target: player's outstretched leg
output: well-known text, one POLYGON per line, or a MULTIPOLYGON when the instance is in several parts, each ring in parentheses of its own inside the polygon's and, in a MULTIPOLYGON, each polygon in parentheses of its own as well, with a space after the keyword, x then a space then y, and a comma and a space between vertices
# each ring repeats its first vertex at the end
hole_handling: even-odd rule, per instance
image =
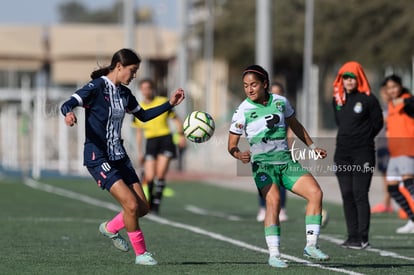
POLYGON ((109 231, 108 232, 107 226, 108 222, 104 222, 100 224, 99 229, 100 233, 106 237, 110 238, 112 241, 114 246, 118 249, 124 252, 125 252, 129 251, 129 247, 127 241, 117 232, 118 233, 113 233, 109 231))

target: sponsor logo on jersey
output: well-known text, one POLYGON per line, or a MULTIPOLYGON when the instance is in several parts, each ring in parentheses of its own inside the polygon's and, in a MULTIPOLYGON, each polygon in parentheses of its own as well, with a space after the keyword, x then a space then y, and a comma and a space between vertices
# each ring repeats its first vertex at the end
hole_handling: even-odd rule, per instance
POLYGON ((235 123, 235 127, 238 129, 243 129, 243 124, 239 123, 235 123))
POLYGON ((267 144, 269 142, 274 141, 278 141, 278 142, 282 139, 277 137, 272 138, 274 137, 263 137, 261 141, 262 141, 262 142, 267 144))

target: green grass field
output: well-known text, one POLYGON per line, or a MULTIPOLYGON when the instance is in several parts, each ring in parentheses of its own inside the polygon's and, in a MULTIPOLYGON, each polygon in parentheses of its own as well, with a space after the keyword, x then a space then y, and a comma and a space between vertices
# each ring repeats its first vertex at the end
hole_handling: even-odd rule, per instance
POLYGON ((170 183, 169 187, 175 191, 175 195, 164 199, 160 217, 148 216, 140 221, 149 249, 160 263, 156 266, 150 267, 134 265, 134 252, 123 253, 116 250, 110 241, 99 234, 98 227, 101 222, 112 217, 119 207, 106 191, 100 191, 91 179, 44 178, 37 182, 5 177, 0 180, 0 225, 0 274, 273 274, 280 271, 286 274, 414 274, 414 235, 394 235, 395 228, 406 223, 392 214, 377 215, 372 217, 371 232, 371 249, 358 251, 341 248, 338 244, 344 238, 345 228, 341 206, 326 203, 324 207, 329 211, 330 221, 322 230, 320 247, 331 256, 331 261, 325 263, 309 262, 303 258, 302 253, 305 241, 304 231, 304 200, 288 197, 288 207, 289 221, 282 224, 282 234, 281 249, 284 257, 288 260, 289 268, 283 270, 271 268, 267 264, 266 248, 262 224, 255 221, 257 206, 257 194, 227 189, 195 181, 170 183))

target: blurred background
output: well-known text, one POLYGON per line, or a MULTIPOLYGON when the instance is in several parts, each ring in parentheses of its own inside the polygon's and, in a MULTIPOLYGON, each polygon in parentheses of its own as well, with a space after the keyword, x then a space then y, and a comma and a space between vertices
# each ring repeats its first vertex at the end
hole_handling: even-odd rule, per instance
MULTIPOLYGON (((74 128, 66 128, 59 110, 60 105, 79 87, 89 81, 91 72, 100 66, 108 65, 113 53, 123 47, 134 48, 143 59, 137 78, 150 77, 156 81, 158 93, 166 94, 178 87, 183 87, 188 95, 185 103, 176 108, 182 119, 193 110, 203 110, 211 114, 216 122, 216 135, 205 144, 189 144, 184 156, 184 171, 198 171, 236 176, 236 162, 227 152, 227 133, 233 111, 245 97, 240 76, 245 67, 254 63, 262 65, 269 71, 272 80, 285 84, 288 98, 296 108, 297 115, 312 136, 326 138, 336 136, 331 104, 332 96, 332 83, 340 66, 350 60, 358 61, 365 69, 374 94, 378 95, 381 80, 388 74, 397 73, 402 77, 406 87, 413 90, 414 44, 414 1, 398 0, 347 1, 335 0, 115 0, 54 0, 46 1, 16 0, 3 3, 0 16, 0 170, 19 171, 36 178, 45 172, 54 171, 60 174, 86 174, 86 169, 82 167, 84 130, 82 120, 83 110, 77 110, 79 124, 74 128)), ((136 159, 135 131, 130 125, 130 117, 125 118, 123 133, 131 158, 136 159)), ((129 86, 139 99, 136 81, 129 86)))

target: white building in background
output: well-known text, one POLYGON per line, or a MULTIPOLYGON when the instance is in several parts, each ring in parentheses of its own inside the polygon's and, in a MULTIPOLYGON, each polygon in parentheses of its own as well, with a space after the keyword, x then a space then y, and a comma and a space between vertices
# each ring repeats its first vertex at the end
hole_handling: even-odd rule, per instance
MULTIPOLYGON (((62 122, 59 109, 61 103, 73 93, 75 88, 89 81, 91 72, 101 66, 108 65, 114 52, 124 47, 124 28, 119 25, 63 24, 46 27, 29 25, 0 25, 0 36, 3 40, 0 44, 0 168, 20 169, 38 178, 43 170, 56 170, 62 173, 86 173, 82 166, 83 128, 81 121, 76 129, 68 129, 62 122)), ((189 146, 186 155, 204 159, 200 164, 218 163, 217 170, 222 169, 222 156, 211 154, 212 150, 225 152, 224 137, 227 133, 226 122, 229 115, 227 83, 228 68, 226 62, 214 60, 210 80, 211 93, 206 93, 206 69, 203 60, 192 60, 187 85, 187 100, 191 107, 190 112, 195 108, 208 111, 216 120, 217 132, 214 140, 201 146, 189 146)), ((136 50, 145 63, 146 74, 154 79, 162 92, 167 92, 181 85, 177 79, 177 55, 179 44, 178 34, 173 31, 149 25, 138 25, 135 30, 136 50)), ((133 131, 126 118, 123 133, 126 145, 131 150, 135 150, 135 140, 133 131)), ((199 163, 189 169, 196 169, 199 163)), ((143 69, 138 72, 138 80, 143 69)), ((131 86, 134 93, 137 88, 131 86)), ((79 108, 79 117, 83 113, 79 108)), ((191 165, 195 162, 185 162, 191 165)))
MULTIPOLYGON (((114 52, 124 47, 124 30, 120 25, 84 24, 61 24, 48 27, 25 25, 12 26, 8 25, 0 25, 0 35, 2 39, 0 46, 0 87, 19 87, 21 78, 23 74, 33 75, 43 69, 50 70, 50 86, 75 86, 88 80, 90 73, 100 65, 108 65, 114 52)), ((176 58, 178 43, 177 34, 172 31, 148 25, 136 26, 135 35, 136 52, 149 63, 151 75, 166 86, 169 68, 176 58)))

